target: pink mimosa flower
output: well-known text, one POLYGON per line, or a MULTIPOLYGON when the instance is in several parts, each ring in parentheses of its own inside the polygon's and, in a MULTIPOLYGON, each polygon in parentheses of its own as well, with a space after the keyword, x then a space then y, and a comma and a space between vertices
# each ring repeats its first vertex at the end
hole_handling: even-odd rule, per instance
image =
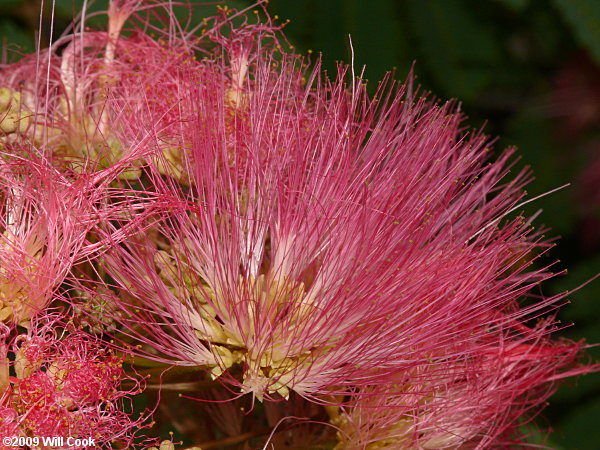
MULTIPOLYGON (((124 60, 115 60, 115 52, 119 42, 119 35, 124 23, 133 11, 140 8, 141 1, 111 2, 109 10, 109 29, 107 33, 83 31, 59 38, 50 48, 25 57, 15 64, 0 66, 0 143, 11 143, 23 139, 35 148, 32 153, 43 154, 61 171, 80 173, 108 172, 104 175, 133 180, 138 179, 145 150, 143 139, 138 139, 135 147, 126 147, 115 135, 128 126, 121 120, 122 112, 111 109, 106 99, 114 95, 115 86, 121 77, 126 77, 133 71, 124 60)), ((83 29, 83 23, 76 26, 83 29)))
POLYGON ((21 324, 40 312, 49 304, 56 289, 63 281, 74 262, 85 254, 86 234, 98 219, 90 214, 89 206, 78 191, 53 174, 51 168, 40 162, 7 162, 0 160, 0 320, 11 320, 21 324))
POLYGON ((146 417, 134 419, 123 409, 132 406, 123 404, 142 389, 138 380, 127 377, 122 368, 123 358, 106 349, 104 343, 72 327, 60 328, 56 316, 40 316, 33 319, 28 333, 14 338, 13 345, 15 377, 11 377, 10 383, 1 396, 0 409, 4 408, 4 422, 0 422, 0 430, 3 426, 11 432, 3 436, 57 436, 79 438, 91 438, 96 442, 91 448, 103 447, 112 442, 130 445, 134 430, 142 425, 146 417), (123 390, 120 386, 125 379, 132 381, 134 386, 131 390, 123 390))
MULTIPOLYGON (((99 252, 107 244, 100 240, 88 241, 88 233, 96 226, 102 226, 112 245, 128 235, 129 226, 116 230, 105 223, 113 216, 123 217, 120 204, 126 204, 128 212, 146 207, 136 199, 130 201, 126 190, 107 189, 111 177, 105 177, 106 173, 95 178, 84 175, 74 179, 61 175, 44 159, 39 159, 32 153, 25 159, 19 156, 34 148, 24 142, 6 144, 6 153, 0 153, 0 320, 24 324, 33 316, 43 311, 51 302, 55 293, 74 265, 99 252)), ((130 225, 138 233, 141 226, 134 217, 130 225)))
POLYGON ((480 355, 454 361, 455 366, 432 364, 410 373, 401 373, 386 386, 368 386, 346 406, 340 409, 331 408, 332 423, 340 428, 338 435, 340 449, 389 448, 453 449, 462 447, 478 449, 488 448, 491 444, 509 447, 523 441, 518 428, 530 423, 544 406, 544 402, 556 389, 558 380, 589 371, 586 367, 566 370, 577 356, 579 347, 568 342, 553 344, 544 337, 544 331, 530 330, 540 341, 530 345, 498 341, 496 346, 491 342, 487 352, 482 351, 480 355))
MULTIPOLYGON (((106 299, 117 303, 126 316, 114 317, 143 345, 149 358, 210 369, 213 375, 257 397, 288 396, 291 390, 311 400, 350 395, 365 396, 368 386, 395 386, 415 397, 413 419, 432 417, 426 425, 438 422, 435 410, 420 412, 433 391, 460 412, 472 407, 459 403, 483 381, 504 386, 491 405, 501 415, 519 408, 519 394, 546 387, 560 377, 592 370, 587 368, 568 370, 582 345, 567 342, 555 347, 547 341, 548 323, 527 328, 524 324, 554 311, 560 299, 530 297, 531 290, 552 275, 547 267, 530 267, 551 246, 520 212, 529 175, 525 170, 508 180, 512 149, 490 162, 490 142, 480 132, 467 133, 455 103, 440 104, 415 95, 410 81, 398 87, 385 82, 371 100, 363 83, 354 78, 346 85, 347 71, 341 67, 336 81, 321 80, 318 67, 308 73, 295 56, 278 53, 277 46, 263 46, 265 36, 272 40, 271 28, 248 24, 228 30, 227 38, 217 36, 224 24, 218 21, 211 35, 214 49, 203 61, 181 60, 183 44, 176 36, 143 60, 166 59, 165 67, 180 67, 156 94, 171 101, 168 105, 126 96, 140 121, 131 126, 142 130, 148 117, 172 118, 171 126, 156 128, 156 119, 147 121, 158 143, 167 142, 179 151, 181 167, 168 170, 169 156, 159 157, 152 179, 157 190, 174 199, 153 235, 146 235, 115 248, 104 260, 120 296, 107 291, 106 299), (190 178, 185 186, 176 183, 182 167, 190 178)), ((480 428, 457 419, 457 434, 473 440, 481 433, 496 437, 496 431, 484 431, 497 417, 485 410, 478 419, 480 428)), ((538 406, 543 400, 527 397, 525 410, 538 406)), ((434 430, 428 439, 451 442, 434 430)), ((144 67, 140 54, 135 61, 144 67)))

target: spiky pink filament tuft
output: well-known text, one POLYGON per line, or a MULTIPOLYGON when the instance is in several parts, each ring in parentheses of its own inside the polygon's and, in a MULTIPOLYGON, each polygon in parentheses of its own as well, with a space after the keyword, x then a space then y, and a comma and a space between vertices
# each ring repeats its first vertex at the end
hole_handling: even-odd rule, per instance
MULTIPOLYGON (((152 180, 159 192, 174 200, 159 224, 161 240, 143 238, 118 248, 106 257, 106 268, 123 294, 106 296, 129 314, 116 319, 151 350, 148 357, 185 364, 212 367, 212 373, 259 397, 278 394, 287 398, 290 389, 319 402, 322 395, 345 395, 359 387, 388 384, 398 373, 410 375, 405 389, 424 389, 425 374, 448 377, 467 359, 480 365, 505 341, 504 348, 534 348, 547 331, 546 325, 524 332, 524 323, 553 311, 559 298, 546 298, 523 305, 519 300, 551 274, 548 267, 530 270, 531 263, 550 246, 525 218, 509 214, 523 198, 529 175, 525 170, 507 182, 512 149, 487 166, 490 142, 480 133, 467 134, 461 127, 462 117, 453 103, 442 105, 414 95, 411 82, 396 89, 384 83, 372 100, 361 83, 349 91, 342 67, 335 82, 320 80, 318 67, 308 74, 296 59, 260 47, 244 57, 244 103, 228 101, 233 71, 241 75, 236 57, 226 60, 220 54, 240 51, 228 40, 212 39, 218 43, 213 55, 199 62, 157 47, 152 57, 132 54, 132 65, 158 58, 173 69, 159 75, 169 78, 157 95, 170 101, 137 101, 127 139, 150 129, 161 152, 167 146, 178 151, 176 165, 168 155, 157 157, 152 180), (189 174, 184 187, 163 175, 179 178, 181 169, 189 174), (226 371, 237 363, 244 370, 240 380, 226 371), (153 126, 168 118, 172 125, 153 126)), ((565 361, 545 368, 560 371, 571 363, 579 346, 565 343, 565 361)), ((124 80, 121 86, 128 99, 136 98, 140 85, 124 80)), ((531 388, 553 381, 557 375, 546 374, 528 378, 531 388)), ((508 411, 514 399, 508 395, 497 408, 508 411)), ((526 353, 515 352, 515 363, 528 361, 526 353)), ((174 40, 173 49, 187 46, 174 40)), ((264 35, 258 30, 255 43, 264 35)))
MULTIPOLYGON (((126 192, 106 189, 110 179, 97 176, 95 181, 84 175, 75 180, 56 172, 49 162, 29 153, 27 161, 16 155, 35 151, 30 144, 23 142, 14 142, 5 146, 0 163, 0 321, 10 320, 19 323, 25 323, 33 316, 42 312, 51 301, 56 291, 75 264, 97 252, 106 244, 98 241, 91 243, 86 238, 91 229, 116 215, 122 218, 119 203, 126 200, 128 213, 136 200, 128 201, 126 192), (106 197, 111 197, 111 204, 107 206, 106 197)), ((127 227, 111 233, 110 241, 113 245, 127 235, 127 227)))
POLYGON ((517 430, 532 420, 544 406, 544 402, 556 389, 556 381, 566 377, 584 373, 591 368, 572 368, 572 363, 582 346, 566 342, 552 344, 545 335, 550 331, 542 328, 533 330, 515 342, 488 342, 489 348, 480 355, 454 361, 454 365, 433 363, 422 367, 410 374, 400 372, 389 385, 365 387, 364 391, 338 413, 332 414, 332 422, 339 427, 339 448, 356 449, 373 447, 443 449, 456 448, 465 445, 469 448, 484 449, 492 444, 510 446, 522 441, 517 430), (518 342, 535 340, 533 344, 522 344, 518 342))
POLYGON ((128 379, 122 368, 123 359, 106 349, 104 343, 76 329, 70 329, 68 335, 63 328, 60 336, 58 316, 46 316, 33 319, 28 334, 17 337, 13 345, 15 372, 17 376, 11 379, 10 386, 2 396, 2 407, 6 408, 5 425, 13 430, 11 435, 91 437, 101 446, 111 441, 130 445, 132 435, 143 423, 145 416, 135 420, 124 409, 124 403, 130 396, 138 393, 140 388, 138 380, 130 379, 135 387, 131 390, 123 390, 120 386, 123 380, 128 379))

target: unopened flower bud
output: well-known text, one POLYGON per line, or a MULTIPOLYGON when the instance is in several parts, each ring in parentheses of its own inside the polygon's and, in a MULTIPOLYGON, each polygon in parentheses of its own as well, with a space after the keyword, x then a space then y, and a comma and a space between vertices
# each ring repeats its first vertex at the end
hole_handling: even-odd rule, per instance
POLYGON ((6 88, 0 88, 0 112, 8 110, 9 107, 11 102, 12 96, 12 92, 10 89, 6 88))
POLYGON ((3 134, 7 134, 14 133, 18 129, 19 123, 19 117, 17 113, 9 113, 2 116, 0 122, 0 130, 3 134))

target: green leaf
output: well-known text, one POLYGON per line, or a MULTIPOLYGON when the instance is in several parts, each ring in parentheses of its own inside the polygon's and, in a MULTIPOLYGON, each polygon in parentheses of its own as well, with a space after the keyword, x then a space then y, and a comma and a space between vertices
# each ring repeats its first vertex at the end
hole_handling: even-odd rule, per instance
MULTIPOLYGON (((569 296, 571 304, 564 308, 562 317, 567 320, 576 322, 590 320, 597 322, 593 318, 600 316, 600 280, 594 280, 589 283, 576 292, 569 296)), ((598 273, 600 266, 600 255, 596 255, 583 261, 577 265, 569 267, 569 275, 558 280, 553 284, 557 291, 572 291, 579 286, 583 285, 591 279, 598 273)), ((600 327, 597 327, 599 333, 600 327)))
POLYGON ((7 9, 15 9, 15 7, 19 7, 23 1, 21 0, 0 0, 0 8, 4 10, 7 9))
POLYGON ((454 0, 425 2, 410 0, 405 3, 406 13, 410 19, 410 23, 424 58, 423 63, 427 65, 432 79, 443 89, 446 96, 454 96, 464 100, 470 100, 476 97, 491 80, 494 73, 494 64, 499 57, 498 43, 489 26, 485 25, 476 14, 475 10, 462 1, 454 0))
MULTIPOLYGON (((363 66, 366 66, 365 77, 376 81, 382 78, 384 74, 392 69, 391 64, 398 61, 402 67, 410 67, 411 61, 405 57, 409 54, 409 46, 398 19, 394 1, 386 0, 375 2, 366 2, 358 0, 352 0, 345 3, 345 16, 346 26, 351 36, 354 53, 354 66, 357 76, 362 70, 363 66)), ((347 57, 347 62, 350 63, 350 51, 347 57)))
POLYGON ((12 21, 4 19, 0 19, 0 42, 2 45, 7 44, 9 45, 9 54, 11 49, 15 50, 15 45, 18 50, 30 53, 34 51, 34 39, 32 34, 25 29, 18 26, 12 21))
POLYGON ((518 12, 522 11, 528 6, 529 2, 529 0, 497 0, 498 2, 503 4, 513 10, 518 12))
POLYGON ((588 49, 592 57, 596 63, 600 64, 600 1, 596 0, 554 0, 555 5, 563 15, 565 20, 578 40, 588 49))
MULTIPOLYGON (((522 105, 522 110, 511 117, 498 148, 510 145, 517 145, 524 164, 532 167, 535 179, 527 188, 530 198, 537 196, 569 183, 575 178, 575 167, 571 160, 565 163, 561 156, 565 150, 552 137, 552 123, 539 111, 528 105, 522 105)), ((559 191, 534 201, 523 208, 527 216, 531 216, 540 209, 544 211, 534 224, 544 224, 550 227, 551 231, 548 236, 554 236, 568 233, 573 229, 576 219, 574 204, 574 188, 567 187, 559 191)))
POLYGON ((600 441, 600 427, 598 427, 598 419, 600 416, 600 398, 587 404, 581 405, 569 416, 563 422, 553 424, 555 431, 552 436, 558 443, 571 450, 596 450, 600 441))

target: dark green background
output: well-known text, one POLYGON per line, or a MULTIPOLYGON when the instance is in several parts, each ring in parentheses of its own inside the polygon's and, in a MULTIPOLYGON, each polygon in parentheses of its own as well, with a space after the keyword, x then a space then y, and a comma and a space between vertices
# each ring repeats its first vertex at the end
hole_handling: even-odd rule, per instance
MULTIPOLYGON (((268 10, 282 21, 290 19, 285 33, 301 54, 311 49, 314 55, 322 53, 325 68, 334 72, 336 61, 350 62, 348 35, 352 36, 356 73, 366 64, 365 75, 374 86, 387 70, 396 68, 396 78, 403 79, 413 63, 418 83, 441 99, 459 98, 469 126, 484 127, 491 136, 499 136, 496 149, 517 145, 522 159, 518 166, 532 165, 536 179, 529 187, 530 194, 536 195, 567 183, 572 186, 532 204, 528 212, 545 209, 536 224, 547 224, 552 230, 548 235, 562 237, 551 256, 560 260, 555 269, 569 268, 569 274, 547 284, 543 291, 547 295, 573 289, 600 271, 600 172, 592 182, 584 182, 582 172, 600 155, 600 0, 271 0, 268 10)), ((590 375, 564 386, 553 399, 540 422, 542 426, 552 425, 554 432, 546 444, 553 448, 591 450, 600 449, 600 375, 590 375)), ((562 333, 573 339, 587 338, 588 342, 600 342, 600 279, 570 295, 572 303, 561 312, 563 323, 576 323, 562 333)), ((39 1, 0 0, 0 32, 4 43, 15 43, 30 52, 34 49, 33 35, 38 26, 39 1)), ((55 21, 57 29, 67 27, 82 1, 58 0, 55 21)), ((50 13, 45 11, 42 40, 47 42, 50 13)), ((196 18, 214 11, 214 6, 196 7, 196 18)), ((241 0, 226 2, 229 6, 241 8, 252 3, 241 0)), ((590 349, 591 359, 600 360, 600 348, 590 349)), ((106 2, 97 2, 92 8, 104 9, 106 2)))

